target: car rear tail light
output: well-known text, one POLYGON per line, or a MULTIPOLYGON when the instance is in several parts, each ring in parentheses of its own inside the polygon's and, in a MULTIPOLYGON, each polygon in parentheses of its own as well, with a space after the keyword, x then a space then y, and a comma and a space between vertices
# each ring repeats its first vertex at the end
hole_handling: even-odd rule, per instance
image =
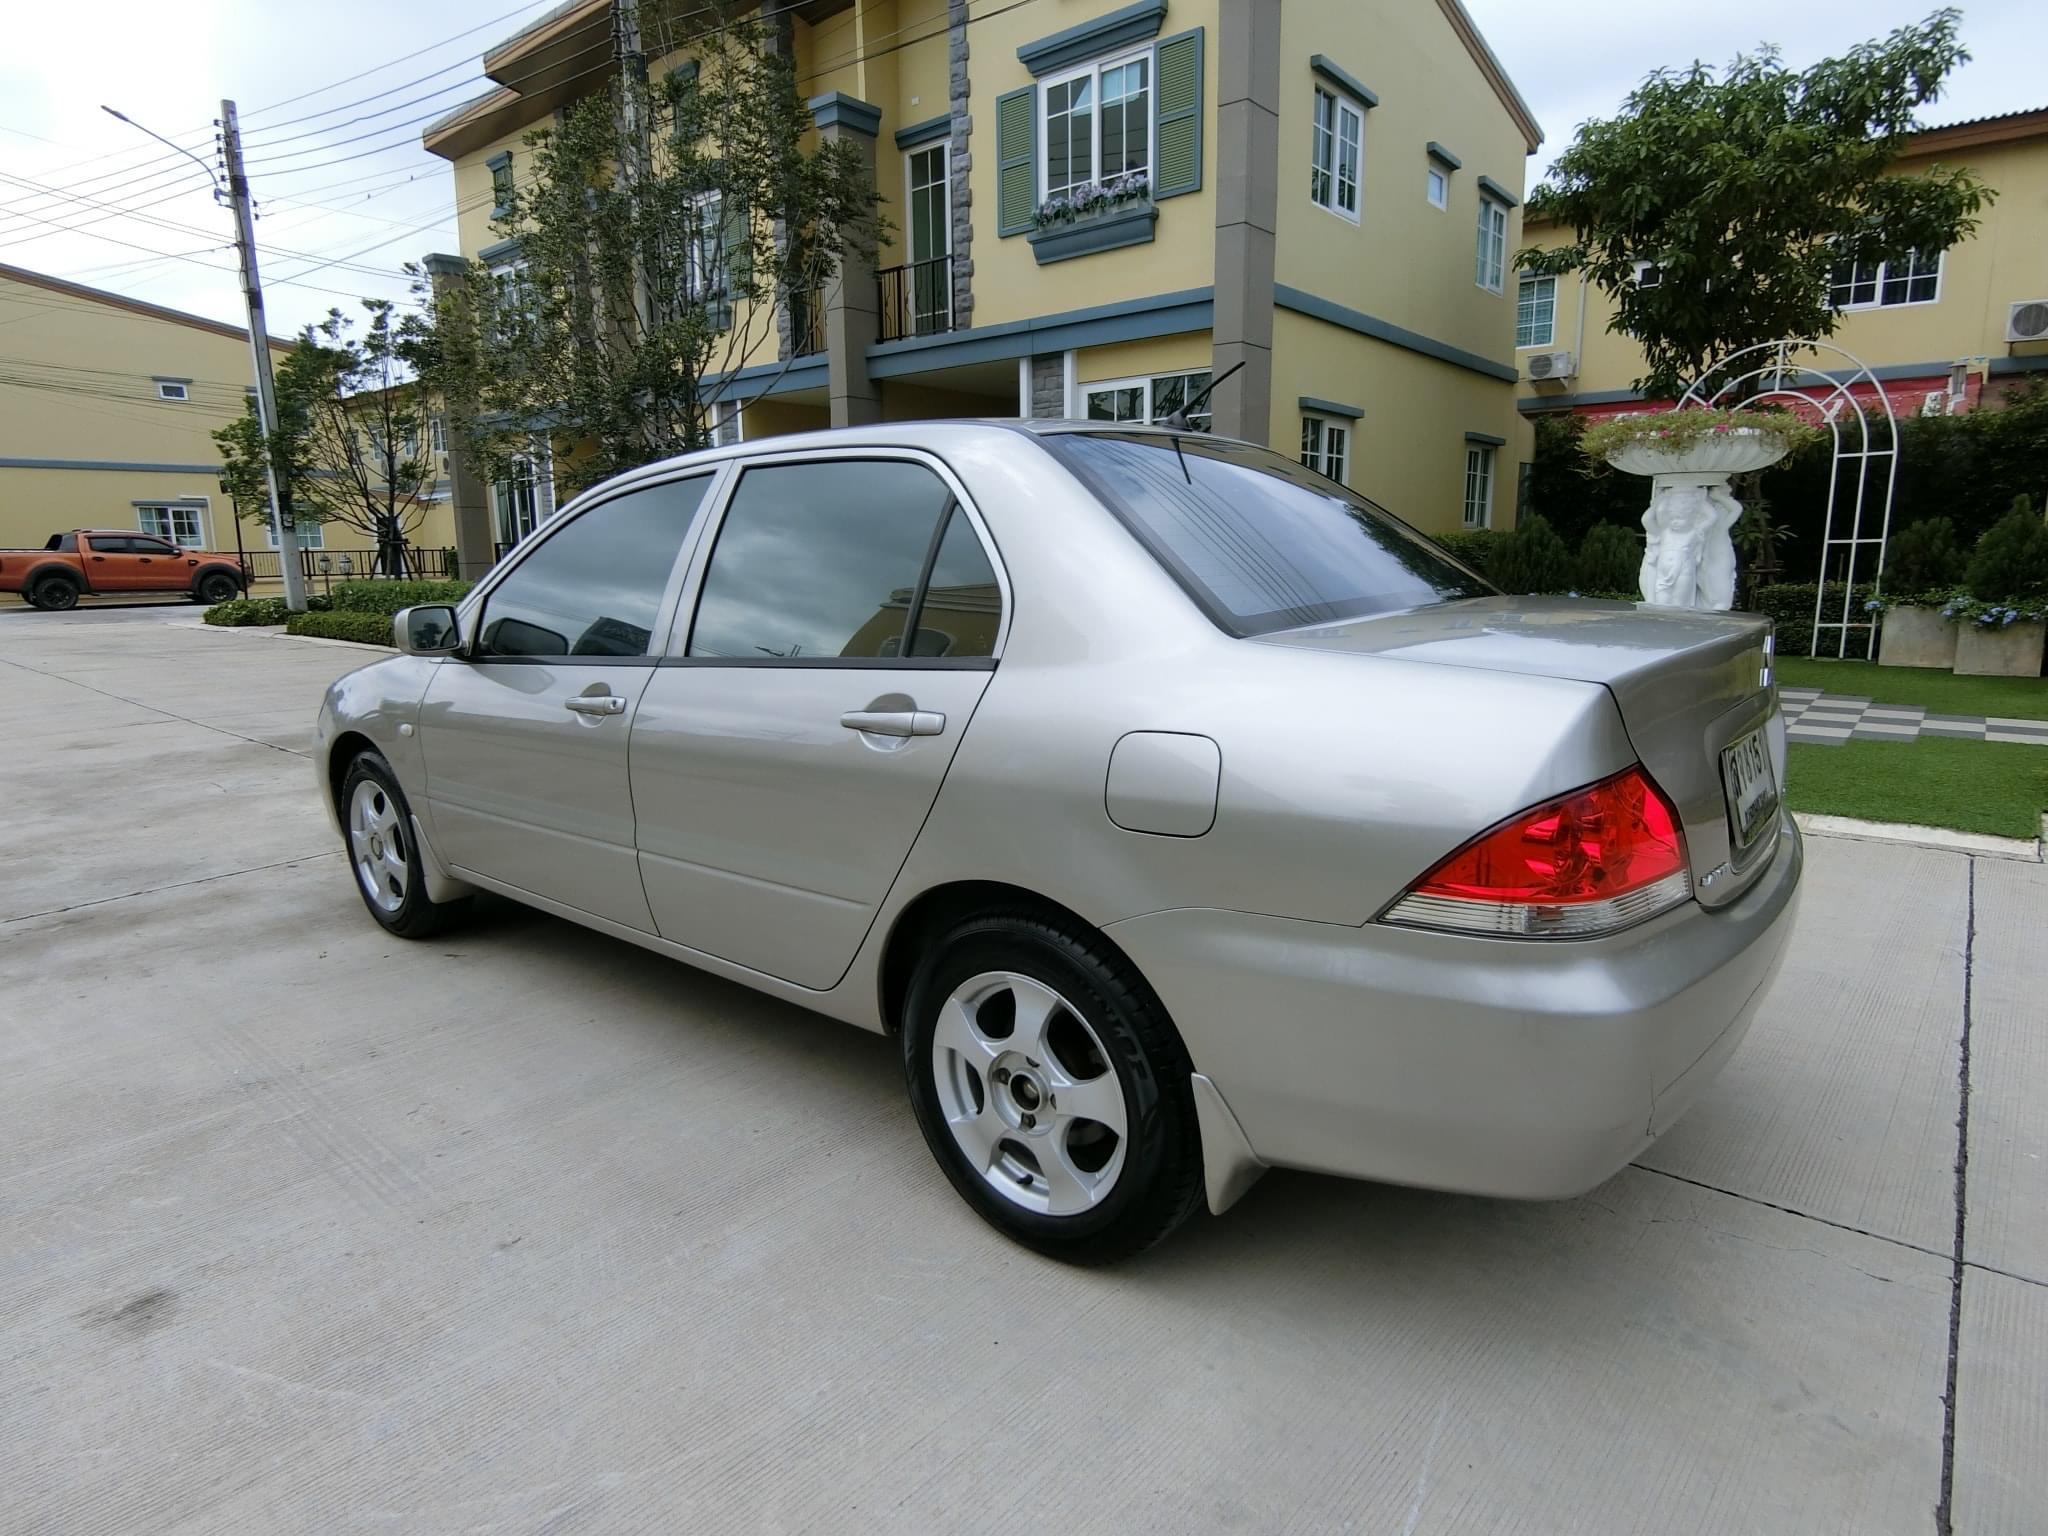
POLYGON ((1639 765, 1613 777, 1532 808, 1474 839, 1428 872, 1382 914, 1380 921, 1454 931, 1516 937, 1585 937, 1616 931, 1686 901, 1691 893, 1683 837, 1675 810, 1639 765))

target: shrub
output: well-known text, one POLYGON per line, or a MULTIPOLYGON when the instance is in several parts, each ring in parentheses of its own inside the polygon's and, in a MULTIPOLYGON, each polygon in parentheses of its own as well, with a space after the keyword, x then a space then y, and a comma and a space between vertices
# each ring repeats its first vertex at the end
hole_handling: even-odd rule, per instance
POLYGON ((1566 545, 1543 516, 1531 514, 1500 543, 1487 574, 1494 584, 1509 593, 1546 593, 1567 591, 1573 584, 1573 561, 1566 545))
POLYGON ((1689 407, 1662 411, 1615 414, 1583 430, 1577 446, 1587 458, 1603 462, 1609 454, 1621 448, 1644 445, 1675 454, 1700 443, 1733 432, 1755 432, 1779 439, 1788 455, 1820 442, 1826 433, 1785 411, 1768 408, 1717 408, 1689 407))
MULTIPOLYGON (((1754 609, 1774 620, 1777 654, 1802 657, 1814 654, 1814 606, 1818 589, 1813 583, 1768 585, 1758 588, 1752 599, 1754 609)), ((1847 656, 1852 659, 1871 659, 1873 630, 1865 604, 1869 601, 1869 589, 1859 584, 1851 604, 1850 618, 1856 626, 1849 631, 1847 656)), ((1824 619, 1839 620, 1845 589, 1842 583, 1831 582, 1825 588, 1824 619)), ((1835 656, 1838 631, 1830 629, 1824 637, 1825 655, 1835 656)))
POLYGON ((1952 518, 1943 517, 1919 520, 1900 530, 1887 544, 1884 577, 1895 598, 1901 598, 1951 587, 1961 580, 1968 560, 1959 544, 1952 518))
POLYGON ((332 603, 336 611, 391 615, 407 607, 431 603, 455 603, 470 590, 472 582, 444 580, 366 580, 337 583, 332 591, 332 603))
POLYGON ((1581 593, 1629 593, 1632 599, 1637 592, 1644 549, 1642 538, 1630 530, 1615 524, 1603 523, 1589 528, 1581 544, 1576 565, 1575 589, 1581 593))
POLYGON ((2034 513, 2030 498, 2023 494, 2015 498, 2010 511, 1983 534, 1969 563, 1965 583, 1973 597, 1986 603, 2048 594, 2048 526, 2034 513))
POLYGON ((393 649, 392 618, 386 614, 344 610, 326 612, 306 612, 292 615, 286 623, 287 634, 345 640, 393 649))
POLYGON ((1488 576, 1490 563, 1506 535, 1494 530, 1478 529, 1432 535, 1433 539, 1453 557, 1481 576, 1488 576))
POLYGON ((282 597, 259 598, 236 598, 212 605, 201 616, 206 624, 223 627, 242 627, 283 624, 289 615, 282 597))

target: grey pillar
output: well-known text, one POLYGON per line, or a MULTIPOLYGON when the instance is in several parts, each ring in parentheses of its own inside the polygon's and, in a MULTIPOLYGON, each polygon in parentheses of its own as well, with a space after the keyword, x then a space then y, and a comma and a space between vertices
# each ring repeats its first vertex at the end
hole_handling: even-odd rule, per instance
POLYGON ((1280 0, 1220 0, 1217 55, 1219 66, 1216 167, 1215 295, 1213 329, 1213 367, 1218 374, 1242 361, 1244 370, 1218 387, 1211 401, 1216 432, 1264 444, 1270 440, 1278 174, 1280 0))
MULTIPOLYGON (((458 570, 463 579, 478 580, 496 564, 495 541, 486 490, 472 463, 465 429, 474 409, 474 401, 442 400, 458 570)), ((430 277, 436 300, 450 300, 456 312, 455 324, 462 325, 467 314, 466 261, 457 255, 429 254, 422 263, 430 277)))
POLYGON ((951 118, 948 147, 952 305, 952 328, 963 329, 971 327, 974 304, 973 293, 971 159, 969 140, 973 129, 970 94, 967 0, 949 0, 949 110, 951 118))
MULTIPOLYGON (((880 329, 879 300, 873 254, 848 247, 842 253, 836 272, 826 285, 826 331, 830 425, 838 427, 876 422, 882 417, 879 390, 868 374, 867 351, 878 339, 880 329)), ((876 161, 876 139, 881 119, 880 109, 839 91, 809 101, 822 141, 851 143, 860 153, 869 178, 873 179, 876 161)))
POLYGON ((1031 396, 1029 402, 1029 415, 1036 419, 1060 419, 1068 415, 1065 384, 1065 357, 1063 353, 1033 356, 1031 363, 1031 396))

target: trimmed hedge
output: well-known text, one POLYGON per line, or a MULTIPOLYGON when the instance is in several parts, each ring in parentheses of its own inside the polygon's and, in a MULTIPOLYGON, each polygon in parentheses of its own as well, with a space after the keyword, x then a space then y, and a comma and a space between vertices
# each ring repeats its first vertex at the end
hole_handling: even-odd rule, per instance
POLYGON ((1508 535, 1496 530, 1480 529, 1435 534, 1430 537, 1456 559, 1483 577, 1490 577, 1489 566, 1501 543, 1508 535))
POLYGON ((456 580, 366 580, 337 583, 332 590, 332 605, 334 610, 390 616, 405 608, 419 604, 456 603, 471 589, 473 583, 456 580))
MULTIPOLYGON (((1753 610, 1765 614, 1774 621, 1777 652, 1782 655, 1804 657, 1814 655, 1814 608, 1817 589, 1814 584, 1779 584, 1759 587, 1752 598, 1753 610)), ((1848 659, 1871 660, 1872 615, 1863 609, 1871 594, 1867 587, 1859 585, 1851 602, 1851 623, 1868 626, 1860 629, 1852 627, 1848 634, 1848 659)), ((1837 581, 1826 585, 1824 618, 1833 620, 1839 616, 1845 587, 1837 581)), ((1835 656, 1836 631, 1830 630, 1824 640, 1826 656, 1835 656)))
MULTIPOLYGON (((285 623, 290 614, 282 597, 232 599, 209 607, 202 615, 203 621, 211 625, 228 627, 271 626, 285 623)), ((323 595, 312 595, 307 598, 308 611, 327 612, 334 606, 329 598, 323 595)))
POLYGON ((394 645, 392 618, 386 614, 346 610, 307 612, 291 615, 286 624, 286 632, 291 635, 344 640, 391 649, 394 645))

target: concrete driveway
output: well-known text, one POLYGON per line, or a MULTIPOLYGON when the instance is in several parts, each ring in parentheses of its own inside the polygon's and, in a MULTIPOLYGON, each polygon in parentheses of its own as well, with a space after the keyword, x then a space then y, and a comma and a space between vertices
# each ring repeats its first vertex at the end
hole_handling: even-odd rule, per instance
POLYGON ((647 1530, 1601 1532, 2019 1532, 2048 1530, 2048 868, 1881 844, 1817 838, 1795 953, 1751 1037, 1709 1098, 1639 1165, 1577 1202, 1521 1206, 1274 1173, 1223 1220, 1200 1218, 1155 1255, 1105 1273, 1066 1269, 1006 1244, 968 1213, 930 1161, 908 1114, 892 1045, 503 902, 432 944, 391 941, 361 911, 302 757, 319 689, 366 652, 177 624, 189 611, 0 615, 0 1525, 6 1532, 647 1530))

